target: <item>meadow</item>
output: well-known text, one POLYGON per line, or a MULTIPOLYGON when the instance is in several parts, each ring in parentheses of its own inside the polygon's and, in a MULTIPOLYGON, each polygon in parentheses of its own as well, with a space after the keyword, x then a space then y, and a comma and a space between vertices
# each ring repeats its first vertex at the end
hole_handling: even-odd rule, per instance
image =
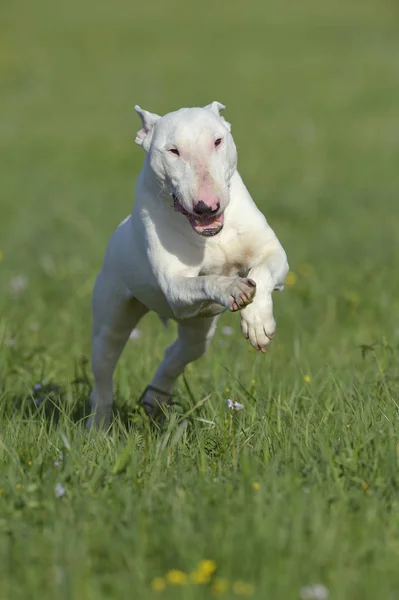
POLYGON ((398 251, 399 211, 399 7, 391 0, 322 2, 314 0, 182 3, 76 0, 5 0, 0 8, 0 599, 193 599, 212 598, 380 600, 399 599, 399 255, 398 251), (241 335, 238 315, 223 314, 211 349, 201 361, 189 366, 176 391, 176 403, 162 426, 152 428, 135 405, 176 332, 173 323, 165 330, 153 314, 146 317, 126 349, 115 375, 115 420, 110 434, 86 433, 84 425, 90 388, 90 307, 92 286, 112 230, 130 211, 144 154, 133 142, 139 123, 133 104, 161 114, 183 106, 205 105, 214 100, 223 101, 238 149, 240 174, 287 251, 291 268, 284 293, 275 295, 276 338, 266 356, 256 353, 241 335), (227 398, 245 405, 239 412, 227 409, 227 398))

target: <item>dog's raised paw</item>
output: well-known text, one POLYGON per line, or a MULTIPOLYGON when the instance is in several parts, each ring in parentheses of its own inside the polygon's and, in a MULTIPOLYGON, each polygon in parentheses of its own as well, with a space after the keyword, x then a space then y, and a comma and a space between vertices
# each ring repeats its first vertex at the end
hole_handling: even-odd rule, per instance
POLYGON ((244 336, 251 344, 254 348, 264 353, 274 338, 276 330, 276 324, 271 310, 258 313, 257 308, 254 304, 241 312, 241 329, 244 336))
POLYGON ((256 293, 256 283, 252 279, 246 278, 242 279, 238 278, 230 287, 228 291, 230 298, 230 303, 229 310, 235 312, 244 308, 248 305, 252 303, 256 293))

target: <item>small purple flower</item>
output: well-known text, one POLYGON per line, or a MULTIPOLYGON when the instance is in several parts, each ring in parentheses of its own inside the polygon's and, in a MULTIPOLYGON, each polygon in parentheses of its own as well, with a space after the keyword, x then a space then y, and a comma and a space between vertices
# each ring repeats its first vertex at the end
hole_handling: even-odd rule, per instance
POLYGON ((244 405, 230 399, 227 399, 226 404, 227 402, 227 407, 233 411, 238 411, 244 409, 244 405))

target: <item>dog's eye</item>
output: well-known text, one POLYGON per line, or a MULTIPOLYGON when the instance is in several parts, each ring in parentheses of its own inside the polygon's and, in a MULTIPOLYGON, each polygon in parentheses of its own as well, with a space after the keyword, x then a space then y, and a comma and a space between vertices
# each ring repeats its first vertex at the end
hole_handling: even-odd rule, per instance
POLYGON ((170 148, 169 151, 170 152, 178 156, 180 156, 180 155, 179 151, 175 148, 170 148))
POLYGON ((216 138, 214 145, 215 143, 215 147, 218 147, 222 142, 222 138, 218 138, 217 140, 216 138))

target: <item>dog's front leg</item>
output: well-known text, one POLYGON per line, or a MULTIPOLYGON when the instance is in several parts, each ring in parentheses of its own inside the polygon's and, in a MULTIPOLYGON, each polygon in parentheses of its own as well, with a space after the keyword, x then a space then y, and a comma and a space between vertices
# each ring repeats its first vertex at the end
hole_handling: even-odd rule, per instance
POLYGON ((282 290, 284 285, 285 278, 288 271, 288 264, 283 250, 267 261, 249 270, 249 276, 257 283, 257 293, 252 304, 243 309, 241 313, 241 329, 246 339, 250 341, 251 345, 260 351, 264 352, 275 336, 276 326, 275 320, 273 314, 273 307, 272 294, 274 290, 282 290))
POLYGON ((234 312, 244 308, 252 302, 255 296, 256 290, 256 283, 250 278, 229 277, 221 276, 199 276, 193 277, 175 276, 168 279, 163 287, 165 296, 173 311, 174 315, 177 319, 185 319, 195 317, 208 303, 216 303, 234 312))

